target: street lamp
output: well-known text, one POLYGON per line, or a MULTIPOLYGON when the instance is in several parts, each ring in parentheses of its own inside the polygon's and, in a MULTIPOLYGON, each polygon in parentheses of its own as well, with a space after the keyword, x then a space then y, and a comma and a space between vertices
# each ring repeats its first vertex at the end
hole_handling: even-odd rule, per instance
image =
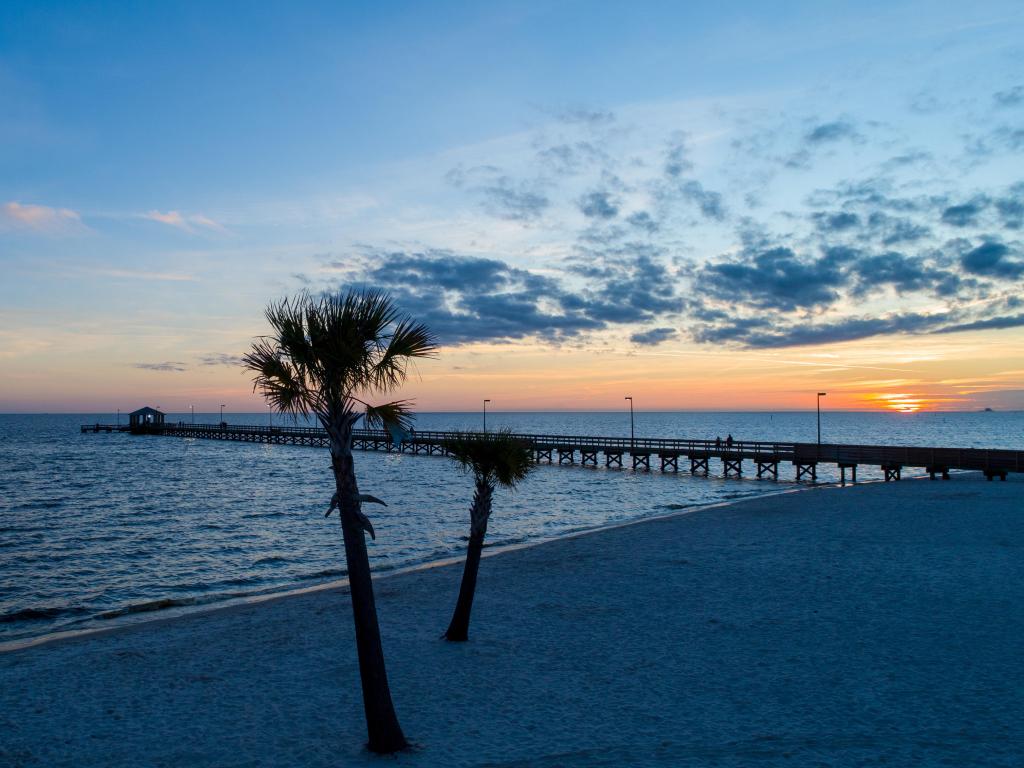
POLYGON ((223 409, 225 408, 225 404, 220 404, 220 422, 223 426, 224 422, 223 409))
POLYGON ((817 392, 817 442, 820 447, 821 441, 821 419, 820 398, 828 394, 825 392, 817 392))
POLYGON ((630 402, 630 416, 631 438, 631 447, 634 447, 635 441, 634 417, 633 400, 632 396, 627 396, 624 398, 630 402))
POLYGON ((118 407, 117 412, 117 423, 119 426, 120 422, 120 410, 118 407))
POLYGON ((487 430, 486 425, 487 403, 489 403, 491 399, 483 399, 483 431, 486 435, 487 430))
POLYGON ((193 425, 195 424, 194 411, 194 404, 190 404, 191 416, 191 424, 193 425))
POLYGON ((268 406, 268 413, 269 425, 272 430, 272 407, 269 403, 268 406))

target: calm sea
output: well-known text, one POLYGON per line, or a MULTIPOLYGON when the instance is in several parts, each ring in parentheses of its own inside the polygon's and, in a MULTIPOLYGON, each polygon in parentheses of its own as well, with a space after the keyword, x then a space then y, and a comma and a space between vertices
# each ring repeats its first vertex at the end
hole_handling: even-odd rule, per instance
MULTIPOLYGON (((336 516, 323 518, 333 490, 327 453, 322 449, 113 434, 80 434, 81 423, 114 422, 112 414, 94 415, 0 415, 0 641, 137 619, 160 610, 207 604, 343 578, 343 550, 336 516)), ((542 466, 516 492, 498 492, 488 540, 495 545, 525 541, 693 506, 775 491, 792 484, 791 468, 784 467, 780 482, 696 477, 593 468, 542 466)), ((378 537, 370 546, 373 568, 382 571, 458 554, 465 542, 473 481, 443 457, 356 453, 361 489, 384 499, 389 507, 368 506, 378 537)), ((1024 449, 1024 412, 1007 413, 825 413, 822 422, 824 442, 1024 449)), ((810 442, 816 438, 815 413, 641 413, 636 414, 636 436, 755 439, 810 442)), ((518 432, 629 436, 629 413, 490 413, 488 428, 508 427, 518 432)), ((418 429, 480 429, 480 414, 419 414, 418 429)), ((230 424, 267 424, 265 414, 226 414, 230 424)), ((196 423, 216 423, 220 414, 196 414, 196 423)), ((191 420, 191 414, 170 414, 168 420, 191 420)))

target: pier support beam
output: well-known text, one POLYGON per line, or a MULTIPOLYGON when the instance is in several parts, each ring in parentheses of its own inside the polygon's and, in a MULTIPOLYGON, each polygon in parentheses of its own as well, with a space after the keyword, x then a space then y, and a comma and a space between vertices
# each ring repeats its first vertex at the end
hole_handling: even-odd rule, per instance
POLYGON ((650 471, 650 453, 631 453, 632 459, 632 466, 634 470, 643 469, 641 470, 650 471))
POLYGON ((614 466, 622 469, 622 452, 609 451, 604 451, 606 467, 610 468, 614 466))
POLYGON ((742 458, 736 457, 722 456, 723 472, 723 476, 727 478, 734 475, 738 478, 742 476, 742 458))
POLYGON ((935 480, 937 474, 940 474, 943 480, 950 480, 949 467, 939 466, 928 466, 925 471, 929 473, 930 480, 935 480))
POLYGON ((796 469, 796 481, 799 482, 804 479, 808 479, 812 482, 816 482, 816 468, 817 462, 802 462, 794 461, 793 463, 796 469))
POLYGON ((581 465, 586 466, 588 465, 597 466, 597 449, 581 449, 581 465))
POLYGON ((778 460, 765 460, 757 459, 757 478, 760 479, 767 474, 771 475, 773 480, 778 480, 778 460))
POLYGON ((691 474, 696 474, 701 471, 706 477, 709 473, 709 460, 708 456, 690 455, 691 474))
POLYGON ((894 464, 883 464, 881 467, 883 471, 885 482, 893 481, 897 481, 901 479, 901 474, 902 466, 894 464))
POLYGON ((558 455, 558 461, 560 465, 565 463, 574 464, 575 462, 575 449, 570 446, 566 447, 557 447, 558 455))
POLYGON ((545 461, 550 464, 553 463, 552 454, 552 448, 544 448, 538 447, 536 450, 536 459, 537 463, 541 463, 545 461))
POLYGON ((987 481, 992 481, 995 477, 999 477, 1001 481, 1005 481, 1007 476, 1007 470, 1003 469, 987 469, 983 471, 987 481))
POLYGON ((841 473, 841 485, 846 485, 846 470, 851 469, 851 481, 856 483, 857 477, 857 463, 852 463, 841 462, 837 465, 841 473))
POLYGON ((661 471, 664 472, 670 471, 674 472, 678 472, 678 458, 679 454, 673 453, 659 453, 659 457, 661 462, 661 471))

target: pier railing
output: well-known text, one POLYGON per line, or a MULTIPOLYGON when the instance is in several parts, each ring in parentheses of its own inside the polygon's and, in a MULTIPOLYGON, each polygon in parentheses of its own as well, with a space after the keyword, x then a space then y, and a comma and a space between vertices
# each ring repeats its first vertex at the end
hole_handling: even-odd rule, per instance
MULTIPOLYGON (((1024 451, 994 449, 825 444, 764 441, 733 441, 669 438, 514 433, 515 437, 535 451, 538 459, 561 463, 575 463, 576 452, 580 454, 582 464, 597 464, 597 453, 604 454, 607 466, 622 466, 622 455, 632 455, 634 468, 650 469, 650 457, 656 454, 661 460, 661 470, 677 471, 679 458, 689 458, 692 471, 708 471, 709 458, 721 459, 727 474, 741 474, 743 460, 756 461, 758 477, 765 473, 777 477, 779 463, 788 462, 796 466, 798 479, 804 477, 815 478, 817 463, 834 464, 842 470, 853 469, 855 479, 858 464, 883 468, 887 479, 898 479, 902 467, 922 467, 931 473, 946 476, 951 469, 982 470, 987 476, 1004 478, 1007 472, 1024 472, 1024 451)), ((213 424, 192 424, 177 422, 143 426, 135 430, 139 433, 198 438, 314 446, 328 445, 326 430, 318 427, 292 425, 270 426, 213 424)), ((410 430, 398 439, 386 430, 355 429, 353 433, 354 448, 365 450, 378 450, 433 454, 446 452, 445 444, 459 434, 481 437, 486 433, 425 430, 410 430)), ((82 432, 127 431, 126 425, 82 425, 82 432)))

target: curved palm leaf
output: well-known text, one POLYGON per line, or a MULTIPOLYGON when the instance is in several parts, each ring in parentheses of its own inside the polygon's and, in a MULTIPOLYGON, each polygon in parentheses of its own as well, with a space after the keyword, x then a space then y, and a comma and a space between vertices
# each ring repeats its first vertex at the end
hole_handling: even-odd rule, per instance
POLYGON ((526 477, 535 466, 534 457, 529 445, 512 435, 509 430, 501 430, 487 434, 457 433, 443 444, 450 457, 476 477, 509 488, 513 488, 526 477))

